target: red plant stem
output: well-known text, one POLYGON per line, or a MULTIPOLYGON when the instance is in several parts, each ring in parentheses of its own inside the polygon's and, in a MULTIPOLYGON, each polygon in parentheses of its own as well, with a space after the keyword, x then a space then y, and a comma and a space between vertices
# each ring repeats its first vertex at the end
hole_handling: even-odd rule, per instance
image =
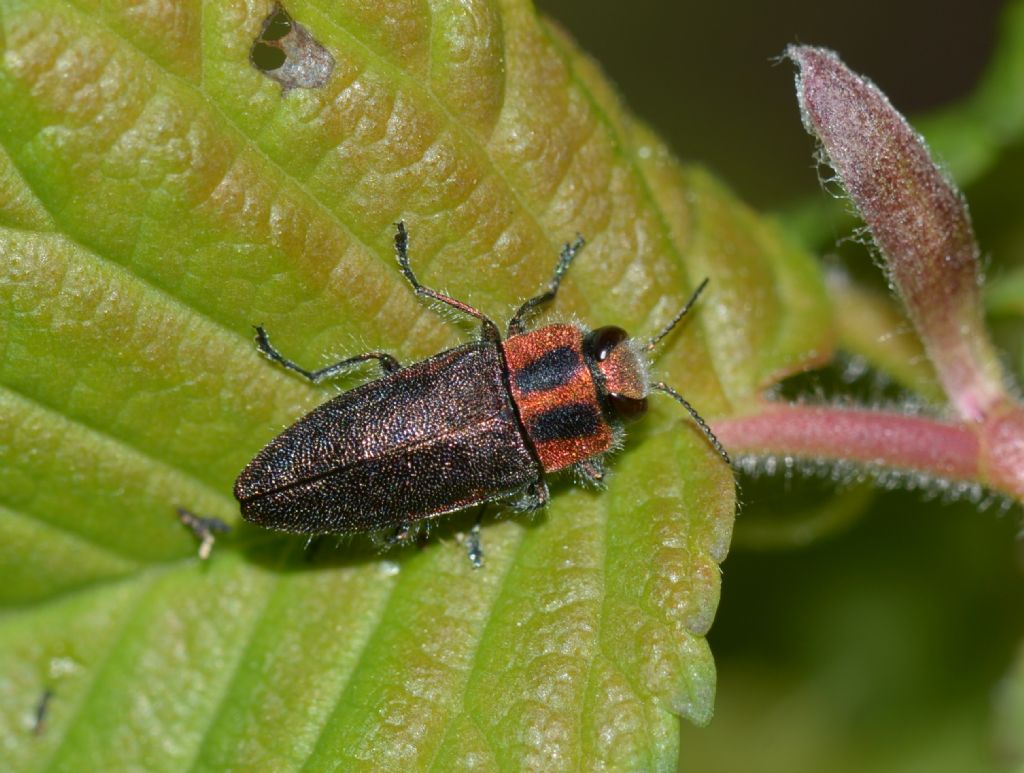
POLYGON ((781 455, 824 460, 848 461, 899 470, 912 470, 948 479, 980 481, 980 444, 978 436, 969 426, 944 423, 929 418, 862 409, 823 406, 769 404, 763 412, 721 420, 713 423, 713 431, 732 455, 781 455))

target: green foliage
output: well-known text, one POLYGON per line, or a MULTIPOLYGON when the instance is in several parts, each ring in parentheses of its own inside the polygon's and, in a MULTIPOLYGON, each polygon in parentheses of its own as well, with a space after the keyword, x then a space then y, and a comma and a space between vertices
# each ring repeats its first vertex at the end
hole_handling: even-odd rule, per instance
POLYGON ((651 133, 634 123, 592 64, 521 2, 464 4, 289 2, 288 12, 334 60, 326 86, 287 91, 249 63, 271 2, 147 4, 7 0, 0 5, 3 54, 0 84, 0 568, 0 746, 13 769, 429 768, 532 769, 671 768, 676 760, 679 715, 706 724, 713 708, 714 666, 704 637, 714 615, 735 506, 731 476, 676 405, 658 406, 618 456, 605 493, 558 485, 545 515, 487 523, 487 565, 474 573, 455 537, 463 518, 428 544, 379 556, 360 540, 306 555, 301 541, 240 525, 230 485, 245 462, 281 428, 333 393, 303 384, 255 355, 250 325, 264 323, 287 355, 311 365, 367 348, 386 348, 408 363, 466 337, 408 293, 389 254, 394 221, 407 221, 419 275, 500 317, 548 278, 560 244, 580 231, 589 239, 554 313, 645 333, 667 320, 703 275, 712 279, 700 312, 670 339, 658 368, 709 416, 726 415, 752 401, 760 388, 828 357, 833 333, 816 264, 699 170, 680 168, 651 133), (236 527, 204 565, 173 514, 176 505, 224 518, 236 527), (44 724, 32 732, 32 711, 46 689, 53 691, 44 724))

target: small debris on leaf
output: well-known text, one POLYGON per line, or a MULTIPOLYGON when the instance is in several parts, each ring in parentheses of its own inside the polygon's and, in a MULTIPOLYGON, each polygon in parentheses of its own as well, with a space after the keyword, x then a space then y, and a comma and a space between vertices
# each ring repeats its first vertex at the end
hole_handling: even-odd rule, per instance
POLYGON ((34 736, 40 736, 45 728, 49 705, 54 695, 53 690, 46 688, 37 703, 33 713, 32 732, 34 736))
POLYGON ((178 507, 177 512, 180 522, 191 530, 200 543, 197 556, 204 561, 210 557, 215 540, 215 534, 220 533, 226 533, 230 531, 230 526, 218 518, 200 516, 182 507, 178 507))

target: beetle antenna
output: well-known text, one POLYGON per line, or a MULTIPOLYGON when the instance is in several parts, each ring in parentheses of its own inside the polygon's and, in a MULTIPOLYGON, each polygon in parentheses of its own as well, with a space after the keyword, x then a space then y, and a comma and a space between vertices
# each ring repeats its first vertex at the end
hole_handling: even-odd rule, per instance
MULTIPOLYGON (((651 389, 660 391, 669 395, 684 407, 701 430, 709 442, 725 462, 731 467, 732 463, 728 453, 714 434, 706 422, 685 398, 662 381, 651 385, 651 389)), ((697 289, 698 294, 707 280, 697 289)))
POLYGON ((646 351, 651 351, 680 321, 687 313, 694 304, 710 280, 706 277, 696 288, 689 299, 673 319, 655 336, 651 338, 645 348, 646 351))

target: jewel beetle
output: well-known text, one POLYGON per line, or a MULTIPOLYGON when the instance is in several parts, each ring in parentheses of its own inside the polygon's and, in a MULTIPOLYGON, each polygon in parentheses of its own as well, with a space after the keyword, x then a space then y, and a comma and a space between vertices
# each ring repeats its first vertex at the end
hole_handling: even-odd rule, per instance
MULTIPOLYGON (((257 454, 237 478, 234 491, 245 520, 270 529, 313 535, 392 531, 391 542, 405 541, 415 527, 441 515, 497 500, 507 500, 515 511, 532 511, 544 507, 549 497, 546 475, 572 467, 583 481, 599 484, 604 475, 603 457, 621 444, 624 423, 644 415, 648 393, 660 390, 683 405, 718 454, 729 464, 728 454, 695 409, 669 385, 649 380, 648 354, 684 316, 708 283, 705 278, 675 317, 653 338, 641 342, 614 325, 589 331, 576 324, 561 323, 528 330, 525 321, 538 307, 554 299, 563 276, 584 243, 580 237, 562 249, 553 277, 545 291, 523 303, 509 322, 503 339, 496 324, 479 310, 419 283, 409 264, 407 230, 402 222, 396 224, 395 251, 401 271, 417 295, 445 305, 481 321, 481 338, 403 368, 392 355, 374 350, 311 372, 280 355, 261 326, 256 328, 257 347, 267 358, 317 384, 374 359, 384 375, 332 398, 286 429, 257 454)), ((482 556, 478 542, 470 542, 470 559, 479 567, 482 556)))

